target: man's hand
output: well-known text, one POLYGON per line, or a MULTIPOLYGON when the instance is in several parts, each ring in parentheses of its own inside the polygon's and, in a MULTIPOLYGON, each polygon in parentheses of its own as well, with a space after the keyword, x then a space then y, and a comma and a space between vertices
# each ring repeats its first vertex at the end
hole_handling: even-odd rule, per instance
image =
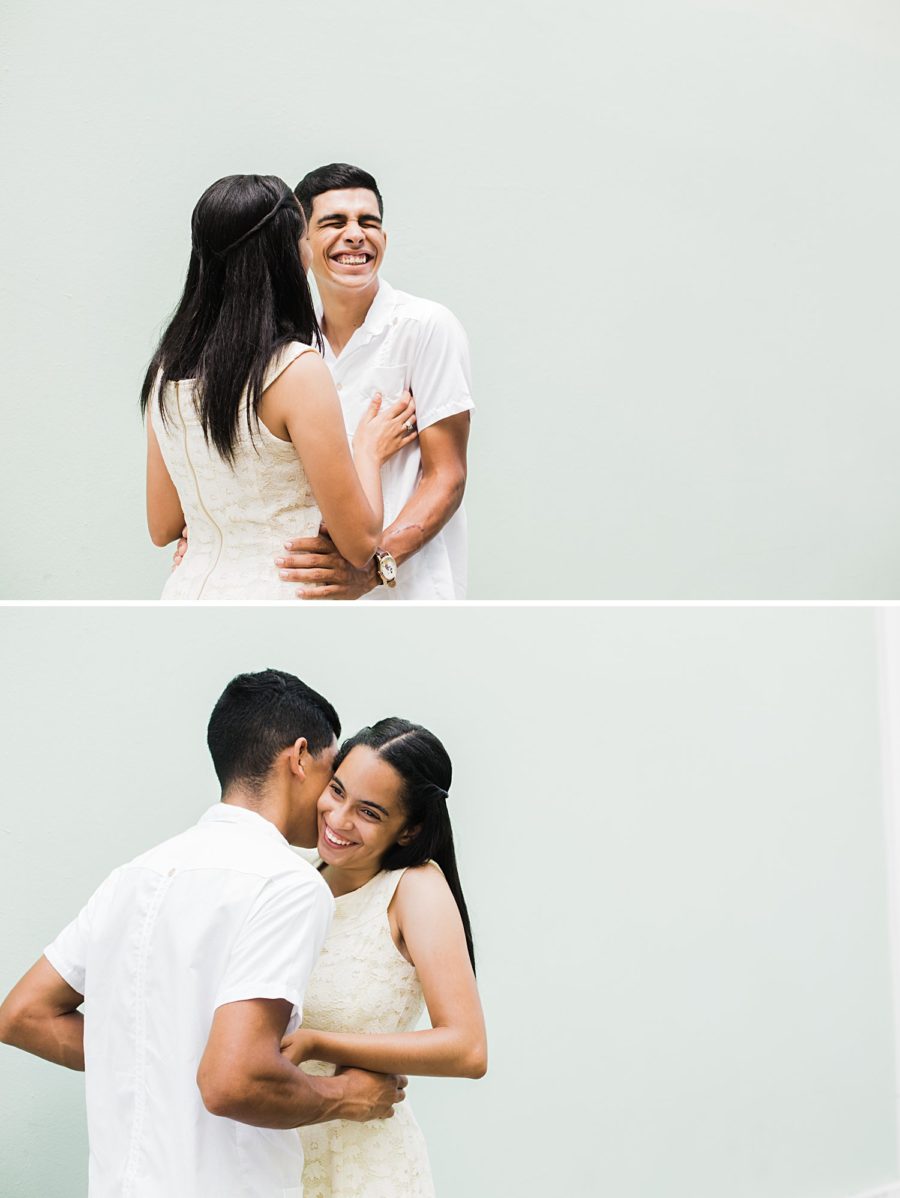
POLYGON ((174 571, 181 563, 188 547, 188 530, 186 526, 182 529, 181 537, 178 542, 173 557, 173 563, 172 570, 174 571))
POLYGON ((287 555, 274 559, 282 580, 298 583, 303 587, 296 592, 301 599, 355 600, 373 590, 378 583, 373 559, 364 569, 358 569, 343 557, 322 525, 318 537, 297 539, 287 542, 287 555))
POLYGON ((408 1077, 389 1074, 374 1073, 354 1068, 338 1069, 336 1076, 340 1077, 344 1083, 341 1118, 362 1122, 374 1119, 383 1119, 393 1117, 394 1105, 404 1100, 408 1077))

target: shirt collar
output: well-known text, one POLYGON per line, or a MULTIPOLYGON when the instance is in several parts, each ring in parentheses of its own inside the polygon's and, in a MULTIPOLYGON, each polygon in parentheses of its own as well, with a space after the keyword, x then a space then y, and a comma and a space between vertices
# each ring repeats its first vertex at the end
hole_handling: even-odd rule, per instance
MULTIPOLYGON (((395 300, 395 291, 383 277, 379 275, 379 285, 375 296, 368 310, 363 324, 355 331, 351 340, 357 344, 361 341, 367 341, 382 331, 392 317, 395 300)), ((320 329, 322 324, 323 308, 321 298, 317 296, 315 304, 315 313, 320 329)))
POLYGON ((220 801, 209 808, 200 818, 199 824, 218 822, 222 823, 243 824, 250 830, 255 830, 258 834, 270 836, 287 846, 288 842, 275 825, 262 815, 247 808, 220 801))

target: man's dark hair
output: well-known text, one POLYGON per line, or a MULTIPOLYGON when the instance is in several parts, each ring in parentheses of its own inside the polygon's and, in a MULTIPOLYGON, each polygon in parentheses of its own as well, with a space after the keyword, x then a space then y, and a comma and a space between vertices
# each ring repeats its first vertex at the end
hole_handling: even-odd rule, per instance
POLYGON ((328 191, 355 188, 364 188, 372 191, 377 199, 379 215, 383 217, 383 200, 374 177, 360 168, 346 163, 333 163, 316 169, 308 173, 295 187, 294 192, 304 212, 307 222, 311 219, 313 201, 315 197, 328 191))
POLYGON ((207 741, 217 776, 224 792, 231 784, 239 782, 255 790, 263 783, 277 756, 299 738, 304 737, 313 756, 317 756, 340 736, 341 726, 336 712, 329 702, 295 676, 278 670, 269 669, 261 672, 241 674, 230 682, 215 705, 208 724, 207 741))

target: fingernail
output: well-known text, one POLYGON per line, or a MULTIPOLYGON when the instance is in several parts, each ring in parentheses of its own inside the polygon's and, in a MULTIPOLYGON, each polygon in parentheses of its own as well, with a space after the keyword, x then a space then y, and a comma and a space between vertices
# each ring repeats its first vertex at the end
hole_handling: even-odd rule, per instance
POLYGON ((306 592, 302 589, 295 592, 297 593, 297 597, 302 598, 300 599, 305 598, 305 596, 306 592))
POLYGON ((280 577, 284 580, 288 580, 288 575, 287 571, 281 571, 280 573, 280 577))
POLYGON ((279 566, 283 566, 285 563, 285 559, 280 557, 275 559, 275 564, 279 566))
POLYGON ((284 548, 290 550, 292 546, 292 542, 286 542, 282 544, 284 548))

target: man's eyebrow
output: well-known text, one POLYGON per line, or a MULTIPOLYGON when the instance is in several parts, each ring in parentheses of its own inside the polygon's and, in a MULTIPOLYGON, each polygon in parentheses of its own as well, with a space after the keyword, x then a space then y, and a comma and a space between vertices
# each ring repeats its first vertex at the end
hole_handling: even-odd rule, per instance
MULTIPOLYGON (((323 215, 317 218, 316 224, 320 225, 327 222, 337 220, 345 222, 348 218, 346 213, 333 213, 331 214, 323 215)), ((372 213, 364 212, 357 217, 358 220, 365 220, 381 222, 382 218, 377 213, 372 213)))

